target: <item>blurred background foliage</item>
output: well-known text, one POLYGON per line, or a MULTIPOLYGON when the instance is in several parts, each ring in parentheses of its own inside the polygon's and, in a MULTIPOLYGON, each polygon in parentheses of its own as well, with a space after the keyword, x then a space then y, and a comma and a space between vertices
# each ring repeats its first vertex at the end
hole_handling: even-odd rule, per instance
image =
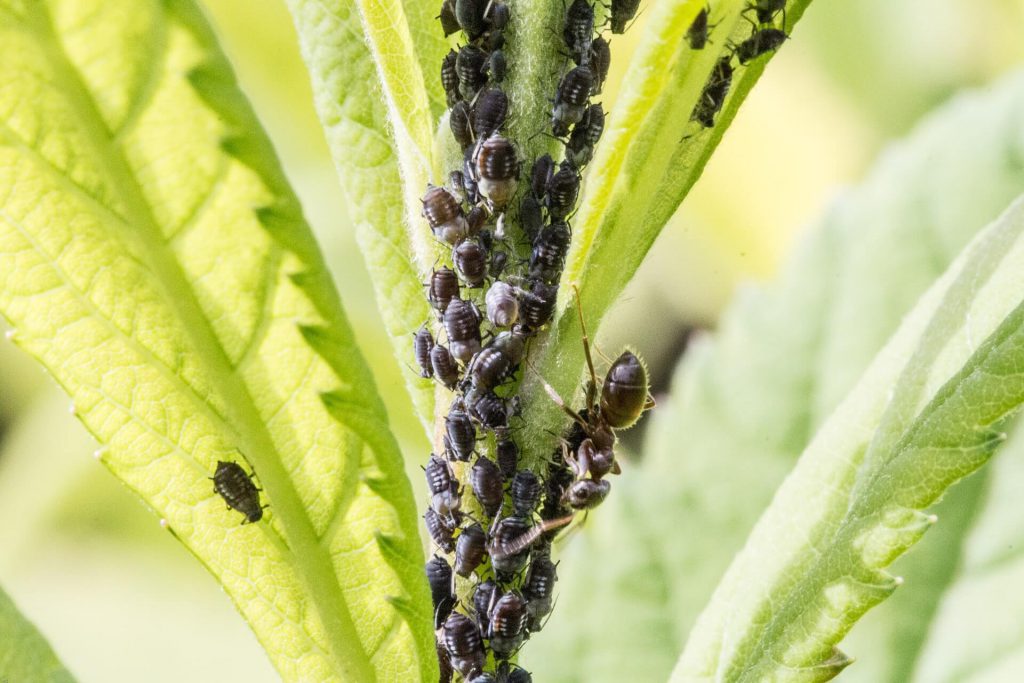
MULTIPOLYGON (((664 393, 692 331, 712 328, 738 282, 770 278, 802 227, 820 213, 841 186, 857 181, 888 140, 902 135, 923 114, 964 87, 984 85, 1024 61, 1024 5, 1017 0, 817 0, 752 93, 698 183, 603 326, 597 343, 610 353, 626 342, 641 350, 652 368, 655 394, 664 393)), ((0 344, 0 519, 0 583, 43 632, 71 671, 84 681, 273 681, 278 679, 251 633, 211 577, 159 525, 158 520, 91 457, 95 446, 67 409, 69 404, 42 370, 8 344, 0 344)), ((400 373, 413 371, 394 365, 312 104, 310 90, 287 11, 278 0, 260 3, 257 12, 247 0, 204 0, 204 4, 242 83, 274 142, 321 243, 360 342, 383 390, 419 496, 423 496, 418 467, 429 449, 408 405, 400 373)), ((613 74, 604 96, 606 110, 612 103, 630 54, 643 32, 640 25, 613 41, 613 74)), ((627 443, 638 446, 642 433, 630 431, 627 443)), ((540 638, 558 638, 554 627, 540 638)))

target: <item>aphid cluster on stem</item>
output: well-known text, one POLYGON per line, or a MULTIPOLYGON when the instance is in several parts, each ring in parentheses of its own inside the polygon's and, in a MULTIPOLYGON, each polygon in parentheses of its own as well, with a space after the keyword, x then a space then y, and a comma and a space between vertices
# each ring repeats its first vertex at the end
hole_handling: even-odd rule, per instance
MULTIPOLYGON (((512 5, 506 0, 443 0, 439 17, 444 35, 459 34, 460 45, 443 58, 440 70, 453 140, 462 152, 461 167, 451 170, 443 183, 426 187, 421 210, 435 238, 452 250, 449 263, 435 267, 426 280, 426 295, 439 320, 413 332, 413 352, 420 377, 454 392, 436 446, 424 469, 431 502, 423 517, 436 553, 425 568, 434 603, 441 670, 467 681, 512 683, 532 680, 529 673, 509 662, 532 633, 541 629, 553 603, 556 574, 549 545, 557 530, 572 520, 574 508, 563 504, 568 488, 580 480, 560 458, 553 474, 537 473, 522 466, 517 434, 522 428, 522 401, 516 392, 531 340, 551 322, 572 237, 571 221, 579 194, 582 175, 604 130, 605 112, 592 98, 600 93, 610 65, 610 46, 595 22, 595 0, 571 0, 559 31, 568 62, 555 91, 542 98, 551 103, 550 132, 565 149, 561 162, 547 154, 525 161, 505 128, 514 105, 503 83, 517 65, 507 63, 505 46, 512 5)), ((611 29, 620 34, 637 11, 638 0, 612 0, 611 29)), ((582 442, 595 438, 587 434, 571 450, 589 452, 582 442)))

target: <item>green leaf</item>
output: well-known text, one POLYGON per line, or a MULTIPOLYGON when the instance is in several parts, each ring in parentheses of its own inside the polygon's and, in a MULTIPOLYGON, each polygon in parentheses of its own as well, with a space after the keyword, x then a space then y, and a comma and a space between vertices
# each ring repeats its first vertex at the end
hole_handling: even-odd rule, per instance
MULTIPOLYGON (((888 153, 862 186, 847 194, 814 226, 773 286, 743 290, 725 316, 715 339, 696 338, 678 371, 669 400, 655 409, 642 465, 629 467, 593 523, 567 548, 560 567, 560 605, 548 628, 555 633, 535 639, 526 661, 542 677, 571 681, 623 680, 632 665, 601 654, 605 638, 646 640, 645 662, 669 663, 651 677, 665 677, 700 608, 783 478, 820 424, 840 401, 919 296, 978 229, 993 218, 1024 186, 1024 131, 1019 113, 1024 106, 1024 74, 1017 74, 982 95, 961 97, 923 125, 910 139, 888 153), (586 587, 595 567, 608 574, 603 583, 621 588, 596 594, 586 587), (578 652, 582 667, 563 670, 554 650, 578 652), (586 614, 616 614, 610 626, 586 614)), ((896 565, 908 583, 853 631, 849 650, 859 661, 843 677, 874 681, 905 681, 934 608, 957 563, 957 548, 982 482, 977 476, 955 488, 937 511, 941 521, 930 539, 896 565), (870 643, 857 643, 859 634, 867 632, 870 643)))
MULTIPOLYGON (((647 29, 624 78, 621 91, 587 173, 585 189, 573 226, 572 246, 562 278, 562 291, 568 294, 570 285, 577 285, 586 321, 594 330, 642 262, 657 237, 701 173, 739 107, 771 58, 769 54, 741 67, 732 59, 736 70, 729 93, 713 128, 705 129, 689 119, 717 62, 752 33, 748 0, 722 0, 711 5, 709 23, 713 26, 706 47, 692 51, 684 35, 699 11, 709 5, 703 0, 663 0, 652 4, 647 29)), ((541 376, 564 396, 578 386, 581 364, 564 362, 581 347, 581 333, 572 299, 563 295, 551 334, 552 341, 533 359, 539 373, 526 381, 524 393, 540 395, 541 376)), ((527 422, 543 425, 537 432, 558 433, 562 416, 548 404, 535 402, 527 406, 527 422)), ((810 0, 788 2, 785 27, 789 32, 800 19, 810 0)), ((550 450, 551 440, 538 440, 534 449, 541 457, 550 450)))
POLYGON ((21 683, 70 683, 75 680, 58 659, 46 641, 29 620, 22 615, 8 595, 0 588, 0 631, 5 635, 0 641, 0 672, 4 679, 21 683))
MULTIPOLYGON (((436 247, 417 210, 410 216, 404 207, 421 196, 423 189, 405 192, 396 143, 390 136, 388 109, 378 89, 378 71, 363 35, 359 14, 354 4, 340 0, 289 0, 289 6, 298 32, 302 54, 311 75, 316 106, 356 230, 357 241, 372 278, 381 313, 397 360, 403 369, 414 365, 410 335, 432 316, 423 292, 421 275, 434 265, 436 247)), ((433 433, 434 384, 409 371, 405 381, 421 424, 428 435, 433 433)), ((429 137, 425 147, 418 150, 428 162, 431 154, 429 137)), ((410 148, 405 151, 414 165, 420 161, 410 148)), ((419 102, 423 86, 420 78, 420 90, 409 98, 419 102)), ((409 129, 422 136, 422 122, 409 129)), ((424 180, 423 168, 413 174, 424 180)), ((427 116, 427 111, 416 111, 416 117, 427 116)), ((401 54, 408 58, 408 45, 401 54)))
POLYGON ((828 680, 849 662, 834 647, 863 613, 890 595, 901 582, 884 570, 936 521, 922 512, 942 495, 946 488, 979 467, 1004 440, 1000 423, 1024 402, 1024 307, 1019 274, 1024 257, 1024 202, 1018 202, 968 248, 936 285, 931 288, 830 419, 822 426, 737 556, 696 625, 672 680, 759 680, 766 676, 797 680, 828 680))
POLYGON ((359 352, 315 243, 263 133, 199 12, 188 0, 49 3, 5 1, 0 5, 0 309, 15 329, 14 341, 44 364, 74 400, 76 414, 102 445, 101 461, 161 515, 165 525, 222 583, 286 680, 433 679, 434 655, 415 504, 372 377, 359 352), (268 508, 263 522, 247 525, 214 494, 209 480, 218 460, 234 460, 254 470, 268 508), (374 431, 372 443, 329 413, 321 397, 327 392, 346 394, 374 431), (375 541, 379 533, 390 538, 392 551, 384 554, 375 541), (413 608, 397 611, 389 600, 402 598, 413 608))

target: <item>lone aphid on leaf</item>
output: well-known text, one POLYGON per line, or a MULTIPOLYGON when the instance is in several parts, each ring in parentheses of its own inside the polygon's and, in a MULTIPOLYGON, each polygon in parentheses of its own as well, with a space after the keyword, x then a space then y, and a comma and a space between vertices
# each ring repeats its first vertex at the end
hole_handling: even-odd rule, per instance
POLYGON ((238 463, 231 461, 218 461, 216 470, 213 479, 214 485, 214 491, 222 497, 229 507, 244 514, 247 519, 241 524, 258 522, 262 518, 264 507, 261 503, 259 494, 260 490, 252 481, 252 475, 246 472, 238 463))

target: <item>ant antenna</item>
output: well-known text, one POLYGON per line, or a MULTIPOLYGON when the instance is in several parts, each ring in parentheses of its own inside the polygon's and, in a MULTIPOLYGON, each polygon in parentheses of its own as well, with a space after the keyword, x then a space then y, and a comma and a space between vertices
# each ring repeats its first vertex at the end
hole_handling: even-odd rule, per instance
POLYGON ((527 357, 526 362, 529 367, 538 377, 549 396, 559 407, 585 430, 589 429, 588 423, 575 411, 568 407, 564 401, 553 387, 546 381, 533 364, 531 360, 527 357))
POLYGON ((585 357, 591 378, 591 383, 588 387, 587 394, 587 406, 588 410, 592 411, 596 397, 597 385, 597 378, 591 353, 589 338, 584 319, 580 294, 577 285, 573 282, 572 287, 576 301, 578 314, 581 327, 585 357))

